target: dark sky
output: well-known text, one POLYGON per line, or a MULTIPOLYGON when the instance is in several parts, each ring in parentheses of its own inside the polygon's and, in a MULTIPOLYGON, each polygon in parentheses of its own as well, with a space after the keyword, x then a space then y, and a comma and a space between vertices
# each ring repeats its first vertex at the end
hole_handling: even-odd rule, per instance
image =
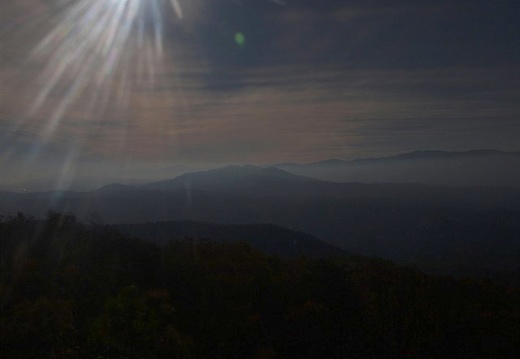
POLYGON ((32 172, 56 170, 67 172, 85 165, 103 164, 111 168, 157 166, 180 164, 194 165, 240 163, 308 162, 322 159, 384 156, 415 150, 465 150, 483 148, 520 151, 520 5, 512 1, 435 1, 231 0, 11 0, 0 7, 0 166, 11 174, 5 181, 14 181, 32 172))

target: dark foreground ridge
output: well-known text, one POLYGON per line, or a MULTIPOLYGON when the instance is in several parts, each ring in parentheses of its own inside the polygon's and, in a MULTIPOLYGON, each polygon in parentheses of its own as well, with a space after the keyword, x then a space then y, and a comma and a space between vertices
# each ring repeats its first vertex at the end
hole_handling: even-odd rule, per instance
MULTIPOLYGON (((171 180, 138 187, 114 184, 89 192, 0 193, 0 213, 15 213, 19 211, 43 218, 48 210, 75 213, 83 222, 95 213, 111 224, 133 224, 157 222, 186 221, 231 224, 267 223, 305 233, 351 253, 380 257, 403 264, 416 266, 431 273, 494 278, 505 278, 518 271, 520 227, 520 190, 511 188, 438 186, 419 184, 390 183, 386 184, 336 183, 314 180, 290 174, 278 169, 247 166, 232 166, 218 169, 188 174, 171 180)), ((309 251, 300 251, 288 242, 289 235, 281 234, 281 241, 288 244, 286 251, 309 256, 309 251)), ((210 230, 210 234, 194 233, 215 240, 225 240, 235 235, 226 230, 221 239, 215 237, 216 231, 210 230)), ((276 251, 282 247, 277 245, 274 252, 259 246, 268 253, 286 255, 276 251)), ((322 246, 312 254, 328 250, 322 246)), ((261 227, 251 232, 259 234, 261 227)))
POLYGON ((244 242, 266 254, 275 255, 285 258, 293 258, 304 257, 317 259, 327 257, 346 256, 350 253, 307 234, 270 224, 251 224, 235 225, 188 221, 171 221, 169 222, 158 222, 139 224, 124 224, 114 225, 114 228, 126 234, 134 236, 160 244, 168 243, 172 240, 178 240, 189 237, 229 243, 234 242, 244 242))
POLYGON ((351 257, 315 260, 300 259, 286 260, 266 255, 244 243, 225 243, 189 239, 171 242, 161 246, 125 235, 101 224, 80 224, 73 216, 51 213, 45 221, 36 221, 21 214, 0 220, 1 267, 0 350, 2 358, 425 358, 514 358, 518 353, 519 287, 503 287, 488 281, 456 280, 450 277, 430 276, 382 261, 351 257))

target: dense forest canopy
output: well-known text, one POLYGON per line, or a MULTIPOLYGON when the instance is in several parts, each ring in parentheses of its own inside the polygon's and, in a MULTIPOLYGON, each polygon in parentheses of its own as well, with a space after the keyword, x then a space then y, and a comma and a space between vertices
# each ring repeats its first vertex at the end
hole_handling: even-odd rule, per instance
POLYGON ((430 276, 381 260, 350 256, 313 260, 302 257, 288 260, 264 254, 244 242, 230 243, 214 242, 193 237, 159 245, 123 234, 97 221, 86 224, 79 223, 74 216, 50 213, 45 220, 37 220, 20 214, 0 220, 1 263, 0 352, 2 358, 399 358, 512 358, 518 355, 520 300, 518 285, 502 286, 489 281, 430 276))

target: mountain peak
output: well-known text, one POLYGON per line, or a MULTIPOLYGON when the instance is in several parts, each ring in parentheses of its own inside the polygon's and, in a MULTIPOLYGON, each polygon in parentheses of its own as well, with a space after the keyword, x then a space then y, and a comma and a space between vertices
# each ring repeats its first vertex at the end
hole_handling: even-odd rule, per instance
POLYGON ((206 190, 234 190, 238 188, 247 188, 262 184, 277 182, 291 182, 316 181, 316 180, 290 173, 275 167, 264 168, 250 165, 230 165, 225 167, 209 170, 184 174, 174 179, 153 183, 143 187, 147 189, 174 190, 183 190, 187 188, 206 190))

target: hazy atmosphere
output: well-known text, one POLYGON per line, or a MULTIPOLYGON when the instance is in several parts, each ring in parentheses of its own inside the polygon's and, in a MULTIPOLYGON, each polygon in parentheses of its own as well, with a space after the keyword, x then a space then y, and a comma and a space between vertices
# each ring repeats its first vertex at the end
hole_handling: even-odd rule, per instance
POLYGON ((463 0, 0 0, 0 357, 16 359, 135 358, 221 359, 236 358, 443 358, 519 359, 520 311, 520 6, 517 1, 463 0))
POLYGON ((19 0, 3 3, 0 14, 0 165, 3 185, 58 174, 143 178, 143 174, 183 165, 193 169, 232 163, 271 164, 283 162, 303 163, 334 158, 347 159, 388 156, 416 150, 464 151, 474 149, 519 150, 520 129, 518 7, 511 1, 344 1, 322 0, 19 0))

